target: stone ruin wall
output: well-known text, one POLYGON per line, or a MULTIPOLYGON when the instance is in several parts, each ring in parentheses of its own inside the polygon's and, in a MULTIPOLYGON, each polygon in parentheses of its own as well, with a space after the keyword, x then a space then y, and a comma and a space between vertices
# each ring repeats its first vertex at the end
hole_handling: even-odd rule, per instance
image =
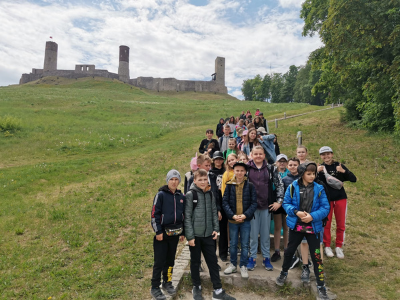
POLYGON ((174 78, 164 78, 142 77, 137 77, 139 78, 129 80, 129 83, 134 86, 141 88, 145 88, 151 90, 158 91, 177 91, 175 92, 183 91, 204 92, 227 93, 227 87, 222 85, 217 84, 216 81, 202 81, 182 80, 178 80, 174 78))
POLYGON ((221 57, 217 57, 215 61, 215 71, 213 80, 207 81, 179 80, 172 78, 139 77, 134 79, 129 79, 129 47, 125 46, 120 46, 120 50, 118 74, 109 72, 106 70, 96 69, 94 65, 85 64, 75 65, 75 70, 57 70, 57 59, 58 45, 49 40, 46 44, 44 64, 44 69, 37 69, 33 68, 31 73, 27 74, 22 74, 19 84, 24 84, 48 76, 54 76, 75 79, 85 77, 102 77, 120 80, 131 85, 141 88, 157 91, 173 91, 177 92, 182 91, 202 92, 227 93, 227 88, 225 85, 225 58, 221 57))

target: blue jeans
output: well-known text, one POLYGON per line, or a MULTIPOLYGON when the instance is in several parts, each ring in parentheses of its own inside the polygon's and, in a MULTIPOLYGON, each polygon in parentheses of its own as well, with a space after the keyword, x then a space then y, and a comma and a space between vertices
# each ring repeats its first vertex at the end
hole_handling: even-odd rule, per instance
POLYGON ((245 221, 245 222, 238 224, 229 223, 230 243, 230 259, 231 263, 235 266, 237 265, 237 253, 238 237, 240 232, 241 251, 240 262, 239 267, 247 266, 248 260, 249 243, 251 226, 250 221, 245 221))
POLYGON ((251 221, 250 246, 250 256, 255 259, 257 258, 258 237, 260 234, 260 240, 261 250, 263 258, 270 258, 270 231, 271 215, 268 209, 262 210, 256 209, 253 220, 252 218, 251 221))

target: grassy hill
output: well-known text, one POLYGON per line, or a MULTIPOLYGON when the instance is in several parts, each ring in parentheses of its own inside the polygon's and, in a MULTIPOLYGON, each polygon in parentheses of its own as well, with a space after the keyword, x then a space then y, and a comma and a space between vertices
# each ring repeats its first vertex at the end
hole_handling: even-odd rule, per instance
MULTIPOLYGON (((8 115, 21 121, 21 130, 0 132, 0 231, 2 235, 0 246, 0 294, 2 299, 136 299, 148 299, 152 261, 152 230, 149 225, 152 200, 158 188, 165 183, 165 173, 175 167, 183 174, 188 171, 190 158, 194 156, 207 128, 215 129, 220 117, 236 116, 243 110, 260 108, 268 119, 317 110, 321 108, 303 104, 277 104, 242 102, 228 95, 205 93, 159 93, 140 89, 115 81, 99 78, 68 80, 54 77, 44 79, 21 86, 0 87, 0 119, 8 115)), ((295 153, 297 131, 302 129, 304 144, 308 147, 311 159, 319 160, 317 149, 324 144, 334 148, 336 158, 346 164, 358 177, 357 184, 346 184, 349 198, 348 225, 346 233, 345 260, 329 259, 326 263, 328 283, 341 299, 399 299, 400 244, 396 237, 399 230, 399 180, 399 147, 387 136, 368 136, 364 131, 350 129, 339 123, 340 108, 281 121, 277 130, 270 124, 271 131, 277 134, 282 152, 293 157, 295 153)))

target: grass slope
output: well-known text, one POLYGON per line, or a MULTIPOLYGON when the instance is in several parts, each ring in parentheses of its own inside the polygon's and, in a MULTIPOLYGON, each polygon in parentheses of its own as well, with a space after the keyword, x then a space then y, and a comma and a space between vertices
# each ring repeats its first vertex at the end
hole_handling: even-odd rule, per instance
MULTIPOLYGON (((22 120, 22 129, 14 132, 0 132, 0 231, 2 235, 0 246, 0 294, 2 299, 118 299, 147 299, 152 265, 152 230, 149 225, 151 204, 158 187, 165 183, 165 173, 172 168, 178 169, 183 176, 207 128, 215 128, 219 118, 238 114, 243 110, 260 108, 269 119, 316 110, 321 108, 302 104, 277 104, 242 102, 228 95, 201 93, 163 93, 141 90, 119 82, 101 78, 70 80, 53 77, 24 85, 0 88, 0 118, 8 115, 22 120)), ((396 237, 399 230, 399 214, 398 165, 399 149, 388 137, 368 136, 364 132, 343 127, 339 122, 339 110, 335 109, 281 121, 278 129, 270 130, 278 134, 281 150, 284 154, 295 155, 296 131, 303 130, 304 142, 309 148, 311 158, 318 160, 317 151, 320 146, 329 145, 334 149, 336 158, 346 164, 358 177, 357 184, 346 184, 349 198, 348 224, 346 236, 345 260, 329 259, 326 264, 328 283, 341 299, 396 299, 400 297, 399 289, 400 245, 396 237)))

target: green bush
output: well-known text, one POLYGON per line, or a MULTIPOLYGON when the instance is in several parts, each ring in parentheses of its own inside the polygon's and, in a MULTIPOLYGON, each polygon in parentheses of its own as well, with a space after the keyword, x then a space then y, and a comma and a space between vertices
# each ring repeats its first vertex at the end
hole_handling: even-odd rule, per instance
POLYGON ((21 120, 17 118, 12 116, 7 115, 3 117, 0 117, 0 131, 13 131, 20 130, 22 127, 22 122, 21 120))

